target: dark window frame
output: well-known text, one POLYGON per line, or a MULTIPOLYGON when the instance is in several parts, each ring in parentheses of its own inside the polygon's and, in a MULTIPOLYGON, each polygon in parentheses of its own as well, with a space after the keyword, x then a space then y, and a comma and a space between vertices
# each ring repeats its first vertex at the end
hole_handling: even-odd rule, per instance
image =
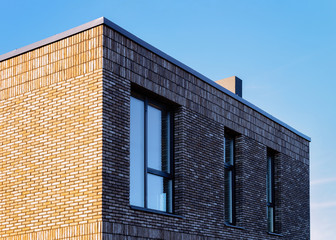
POLYGON ((229 133, 225 133, 224 135, 224 200, 225 198, 224 205, 224 210, 225 224, 235 226, 236 224, 236 195, 235 191, 236 187, 236 182, 235 184, 236 176, 235 169, 236 161, 235 150, 236 152, 235 141, 235 136, 229 133), (228 163, 226 159, 227 158, 226 151, 226 144, 227 140, 233 141, 232 142, 232 154, 233 152, 232 160, 232 164, 228 163), (231 185, 232 186, 228 189, 226 181, 226 177, 225 175, 229 173, 230 171, 231 175, 230 181, 231 185), (231 200, 232 204, 229 206, 227 200, 229 195, 231 196, 231 200), (230 192, 227 191, 229 190, 230 192))
POLYGON ((272 150, 268 150, 267 153, 267 163, 266 184, 266 203, 267 223, 267 228, 268 232, 272 233, 276 233, 275 227, 276 223, 275 199, 275 154, 272 150), (271 219, 268 212, 272 211, 272 217, 271 219))
POLYGON ((135 205, 130 204, 131 208, 137 209, 141 209, 145 210, 147 209, 151 212, 160 212, 170 214, 174 214, 175 209, 174 188, 174 147, 173 138, 174 130, 174 120, 173 109, 164 104, 160 103, 159 101, 153 100, 153 97, 138 93, 133 91, 130 96, 144 102, 144 190, 143 188, 144 196, 144 207, 140 207, 135 205), (168 133, 169 138, 167 144, 169 144, 168 148, 169 154, 169 173, 148 167, 148 135, 147 131, 148 127, 148 105, 161 110, 166 113, 169 119, 168 126, 168 133), (172 184, 171 185, 171 209, 169 209, 168 199, 166 202, 166 211, 154 209, 148 207, 148 174, 150 174, 161 177, 165 179, 171 180, 172 184))

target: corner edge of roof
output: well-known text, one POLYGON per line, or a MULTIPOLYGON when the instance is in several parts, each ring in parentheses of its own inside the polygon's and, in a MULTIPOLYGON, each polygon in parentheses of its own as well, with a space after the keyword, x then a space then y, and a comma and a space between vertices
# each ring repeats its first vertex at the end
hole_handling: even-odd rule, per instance
POLYGON ((107 19, 103 17, 101 17, 94 20, 81 25, 65 31, 61 33, 52 36, 39 41, 11 51, 2 55, 0 55, 0 62, 25 53, 44 46, 60 40, 76 34, 84 31, 97 26, 101 25, 105 23, 107 19))

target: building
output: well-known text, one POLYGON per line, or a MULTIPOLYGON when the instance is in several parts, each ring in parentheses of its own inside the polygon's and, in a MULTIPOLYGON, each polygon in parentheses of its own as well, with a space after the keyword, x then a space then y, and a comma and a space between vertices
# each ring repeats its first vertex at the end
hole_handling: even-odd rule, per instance
POLYGON ((309 138, 245 100, 241 96, 241 79, 234 77, 216 83, 169 56, 104 18, 99 19, 33 44, 0 56, 0 236, 0 240, 75 239, 274 239, 302 240, 310 238, 309 199, 309 138))

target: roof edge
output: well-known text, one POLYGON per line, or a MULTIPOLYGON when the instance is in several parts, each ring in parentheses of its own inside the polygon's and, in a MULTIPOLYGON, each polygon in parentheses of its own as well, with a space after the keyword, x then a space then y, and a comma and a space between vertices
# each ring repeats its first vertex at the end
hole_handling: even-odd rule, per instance
POLYGON ((210 79, 181 62, 170 56, 141 39, 124 29, 107 19, 103 17, 104 24, 115 30, 139 44, 151 51, 166 59, 172 63, 178 66, 192 74, 197 77, 203 80, 212 86, 223 92, 227 94, 251 108, 257 111, 268 118, 276 122, 294 133, 310 142, 311 138, 295 129, 268 113, 251 103, 235 94, 223 87, 218 84, 214 81, 210 79))
POLYGON ((19 55, 52 43, 71 36, 89 29, 103 24, 111 28, 132 40, 149 50, 158 55, 162 57, 181 68, 195 76, 201 79, 210 85, 223 92, 238 101, 253 109, 271 120, 276 122, 294 133, 310 142, 311 142, 311 138, 304 134, 300 132, 268 113, 251 103, 226 89, 205 76, 172 57, 158 49, 141 39, 104 17, 99 18, 84 24, 63 32, 26 46, 23 47, 4 54, 0 56, 0 62, 19 55))
POLYGON ((73 28, 58 34, 52 36, 34 43, 25 46, 14 50, 9 52, 2 55, 0 55, 0 62, 8 59, 22 54, 52 43, 68 37, 84 31, 89 29, 100 25, 104 23, 104 17, 100 17, 102 18, 99 18, 79 26, 73 28))

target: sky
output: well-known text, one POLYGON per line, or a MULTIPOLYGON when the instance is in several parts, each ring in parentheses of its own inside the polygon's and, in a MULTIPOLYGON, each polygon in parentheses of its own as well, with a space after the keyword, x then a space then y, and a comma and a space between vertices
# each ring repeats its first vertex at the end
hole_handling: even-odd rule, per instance
POLYGON ((336 85, 335 73, 336 65, 336 1, 332 0, 207 0, 97 0, 93 1, 83 0, 73 0, 43 1, 39 0, 21 1, 1 1, 0 28, 0 55, 64 31, 103 16, 152 45, 211 79, 217 80, 235 75, 243 80, 243 97, 250 102, 313 139, 310 145, 311 208, 311 240, 324 240, 335 239, 336 233, 336 163, 334 159, 336 155, 335 137, 336 99, 334 92, 336 85))

